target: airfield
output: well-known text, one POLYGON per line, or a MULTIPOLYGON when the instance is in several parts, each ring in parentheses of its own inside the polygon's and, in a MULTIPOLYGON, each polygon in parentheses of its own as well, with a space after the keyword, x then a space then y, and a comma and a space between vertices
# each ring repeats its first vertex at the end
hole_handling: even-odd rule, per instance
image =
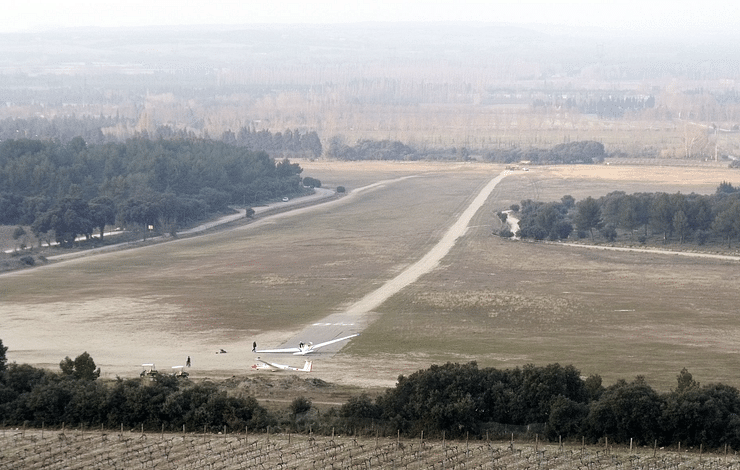
MULTIPOLYGON (((262 348, 297 346, 297 341, 318 342, 355 333, 362 335, 314 354, 312 376, 334 383, 372 387, 393 387, 398 376, 440 363, 477 361, 480 367, 510 368, 528 364, 572 364, 585 375, 600 374, 606 385, 642 374, 655 389, 668 390, 684 366, 702 383, 721 382, 740 387, 737 375, 740 320, 737 316, 737 289, 740 261, 637 250, 628 252, 587 249, 568 245, 509 241, 495 235, 500 227, 496 213, 526 199, 551 201, 568 194, 576 198, 598 197, 612 191, 712 193, 723 180, 738 185, 736 172, 717 166, 702 167, 619 165, 534 167, 530 171, 508 173, 503 166, 476 163, 364 162, 300 161, 304 175, 320 179, 324 187, 346 186, 346 196, 200 235, 144 247, 75 258, 0 276, 2 337, 9 361, 57 369, 60 360, 88 351, 107 378, 139 376, 142 363, 153 363, 164 373, 192 358, 191 378, 220 378, 266 373, 251 371, 256 355, 251 352, 253 340, 262 348), (453 237, 449 247, 439 248, 445 237, 453 237)), ((305 358, 281 355, 270 358, 300 368, 305 358)))

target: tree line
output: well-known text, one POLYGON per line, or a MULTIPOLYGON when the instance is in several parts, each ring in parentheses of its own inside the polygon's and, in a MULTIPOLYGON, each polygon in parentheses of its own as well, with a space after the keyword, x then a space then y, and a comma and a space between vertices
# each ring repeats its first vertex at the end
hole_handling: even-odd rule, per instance
MULTIPOLYGON (((193 128, 174 128, 165 124, 158 125, 150 129, 140 129, 136 122, 119 116, 56 116, 49 118, 36 117, 0 119, 0 141, 25 139, 40 140, 48 140, 66 143, 77 137, 81 137, 89 144, 100 144, 125 141, 130 138, 146 138, 156 140, 188 139, 207 138, 207 135, 193 128)), ((303 131, 287 129, 283 132, 273 132, 266 129, 258 130, 253 126, 242 126, 235 132, 228 130, 224 131, 217 140, 227 144, 239 146, 255 151, 265 151, 272 155, 278 155, 286 157, 307 157, 316 158, 322 155, 323 149, 319 136, 315 131, 303 131)))
POLYGON ((216 433, 226 425, 230 430, 263 429, 272 423, 268 412, 252 397, 234 397, 210 383, 183 385, 183 380, 171 375, 158 375, 152 378, 131 380, 119 379, 110 384, 97 380, 100 373, 89 354, 84 353, 73 360, 67 357, 60 363, 60 373, 16 363, 6 364, 5 348, 0 340, 0 420, 4 425, 55 426, 80 426, 116 428, 123 426, 127 428, 144 428, 148 430, 206 430, 216 433))
POLYGON ((333 159, 349 161, 370 160, 398 160, 402 161, 423 159, 421 154, 414 148, 398 141, 384 140, 380 141, 368 140, 367 139, 358 141, 355 145, 350 145, 344 142, 342 138, 334 137, 330 142, 327 152, 327 157, 333 159))
POLYGON ((611 93, 597 97, 592 91, 582 92, 563 91, 557 90, 560 92, 549 93, 544 97, 533 100, 532 108, 541 108, 564 109, 578 112, 584 114, 594 114, 600 119, 622 119, 626 113, 638 113, 645 109, 655 108, 655 96, 623 94, 617 95, 611 93))
POLYGON ((603 143, 595 141, 578 141, 559 144, 549 149, 542 149, 533 147, 527 148, 512 147, 488 150, 483 157, 485 161, 501 163, 514 163, 527 161, 533 164, 592 164, 602 162, 607 155, 603 143))
MULTIPOLYGON (((380 141, 364 139, 358 141, 353 145, 348 144, 340 137, 335 137, 330 140, 325 156, 333 159, 350 161, 369 160, 393 160, 402 161, 425 160, 440 160, 467 161, 472 158, 472 151, 467 148, 418 149, 399 141, 385 140, 380 141)), ((559 144, 549 149, 512 147, 487 150, 481 155, 484 161, 500 163, 515 163, 527 161, 533 164, 590 164, 602 162, 606 156, 604 144, 594 141, 578 141, 559 144)))
POLYGON ((553 364, 542 367, 532 365, 511 369, 479 368, 475 362, 465 364, 449 363, 416 372, 406 377, 400 376, 396 386, 373 400, 366 395, 354 397, 341 407, 341 416, 359 422, 369 419, 384 420, 403 433, 416 436, 422 431, 438 433, 444 432, 447 437, 481 436, 492 422, 514 425, 544 423, 547 437, 553 440, 563 439, 586 440, 593 443, 605 438, 611 443, 629 443, 666 445, 680 443, 688 447, 702 445, 706 448, 720 448, 725 445, 740 449, 740 393, 736 388, 721 384, 700 385, 685 368, 677 376, 677 387, 669 392, 659 393, 650 387, 641 375, 630 382, 622 379, 605 388, 599 375, 582 378, 576 367, 553 364))
POLYGON ((663 394, 653 390, 640 375, 630 382, 622 379, 605 388, 599 374, 583 378, 575 367, 556 364, 537 366, 530 364, 512 369, 479 368, 476 362, 435 365, 407 376, 399 375, 397 384, 373 399, 364 393, 351 398, 339 407, 306 419, 313 406, 309 399, 298 397, 289 406, 290 420, 275 411, 268 411, 251 396, 228 394, 212 382, 194 383, 185 378, 162 374, 105 382, 98 380, 100 370, 86 351, 73 360, 67 357, 61 361, 59 373, 24 364, 7 363, 6 348, 0 340, 0 419, 4 425, 118 427, 158 430, 203 429, 218 433, 225 425, 232 430, 295 429, 301 421, 315 432, 349 432, 368 427, 395 435, 417 436, 423 431, 426 436, 483 437, 492 425, 543 425, 546 438, 597 441, 606 437, 612 443, 673 444, 719 448, 725 445, 740 449, 740 393, 736 388, 721 384, 700 385, 685 368, 677 376, 676 388, 663 394))
MULTIPOLYGON (((285 159, 277 161, 262 151, 254 151, 220 142, 203 139, 159 139, 133 138, 120 143, 89 144, 79 136, 66 143, 57 141, 24 139, 3 141, 0 146, 0 224, 29 226, 39 239, 54 239, 61 243, 72 243, 78 235, 91 236, 93 231, 114 223, 123 227, 153 227, 160 232, 172 232, 182 225, 205 218, 209 214, 227 211, 230 204, 251 205, 286 196, 297 196, 305 191, 301 177, 302 167, 285 159)), ((320 182, 312 177, 311 186, 320 186, 320 182)))
POLYGON ((253 127, 242 126, 236 133, 230 130, 225 131, 220 138, 225 143, 248 148, 248 149, 265 151, 271 154, 284 155, 307 156, 316 159, 322 155, 323 149, 319 136, 315 131, 301 132, 294 130, 288 129, 283 132, 272 132, 268 130, 257 130, 253 127))
MULTIPOLYGON (((732 246, 732 241, 740 238, 740 189, 727 182, 722 182, 714 194, 706 195, 674 193, 641 193, 627 194, 622 191, 615 191, 599 198, 589 197, 578 202, 571 196, 566 195, 560 201, 550 202, 522 201, 520 205, 514 205, 510 208, 518 212, 519 224, 518 235, 522 238, 558 240, 566 239, 574 233, 579 238, 589 237, 594 240, 598 237, 611 243, 619 238, 646 244, 649 237, 654 237, 665 243, 672 241, 702 245, 713 240, 732 246)), ((508 229, 504 229, 500 234, 504 236, 512 236, 508 229)), ((507 219, 506 213, 498 213, 502 221, 507 219)))

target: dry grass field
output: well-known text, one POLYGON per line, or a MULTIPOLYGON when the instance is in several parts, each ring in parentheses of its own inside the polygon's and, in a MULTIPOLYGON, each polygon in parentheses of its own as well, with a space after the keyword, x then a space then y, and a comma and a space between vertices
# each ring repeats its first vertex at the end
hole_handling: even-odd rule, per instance
MULTIPOLYGON (((305 162, 303 173, 320 179, 326 187, 345 186, 349 191, 380 181, 385 183, 328 204, 207 235, 137 249, 80 258, 1 276, 0 318, 9 360, 57 369, 60 359, 89 351, 107 378, 137 376, 142 363, 153 361, 162 372, 192 356, 192 378, 218 378, 253 374, 252 340, 264 347, 276 346, 309 325, 342 311, 425 254, 489 180, 502 171, 502 166, 475 164, 305 162), (223 347, 229 354, 214 354, 223 347)), ((385 302, 362 320, 363 335, 350 341, 339 355, 315 357, 313 376, 334 383, 375 389, 394 386, 398 374, 408 374, 436 363, 477 361, 479 365, 506 368, 528 364, 571 363, 585 374, 601 374, 606 385, 641 374, 657 390, 669 390, 684 366, 702 383, 721 382, 740 387, 734 372, 738 357, 737 262, 681 258, 670 255, 597 251, 559 245, 506 241, 491 234, 498 229, 496 212, 524 199, 555 200, 568 193, 578 199, 616 190, 712 193, 722 180, 737 184, 730 169, 610 166, 538 168, 506 177, 471 222, 469 230, 437 268, 385 302)))
POLYGON ((738 262, 681 258, 669 255, 600 252, 556 245, 510 242, 491 235, 495 212, 523 199, 556 200, 568 193, 579 199, 589 195, 597 197, 614 190, 712 193, 720 180, 732 180, 733 173, 725 169, 710 169, 659 167, 587 166, 542 168, 507 178, 498 186, 488 208, 479 212, 468 234, 436 270, 384 303, 382 320, 374 322, 363 337, 349 345, 344 351, 360 357, 384 353, 384 362, 403 364, 410 360, 430 363, 478 361, 480 366, 513 367, 528 363, 543 364, 556 362, 575 365, 585 375, 599 373, 607 385, 620 378, 631 379, 641 373, 653 387, 663 391, 675 386, 676 375, 685 366, 703 383, 718 381, 738 386, 734 370, 737 360, 738 325, 736 321, 738 262))

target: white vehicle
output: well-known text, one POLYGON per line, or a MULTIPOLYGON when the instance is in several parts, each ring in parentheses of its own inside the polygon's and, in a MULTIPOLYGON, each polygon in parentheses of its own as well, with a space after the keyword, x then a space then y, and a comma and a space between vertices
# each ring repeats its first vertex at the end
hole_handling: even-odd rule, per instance
POLYGON ((155 367, 155 364, 151 363, 144 363, 146 364, 142 364, 143 369, 141 373, 140 374, 141 377, 154 377, 158 375, 158 372, 155 367))
POLYGON ((189 372, 184 371, 184 366, 172 366, 172 369, 174 369, 174 373, 173 374, 175 377, 186 378, 189 376, 189 372))
POLYGON ((252 369, 259 370, 274 371, 272 372, 284 370, 304 372, 311 372, 312 368, 312 361, 306 360, 303 368, 298 368, 282 364, 275 363, 262 360, 257 356, 257 364, 252 365, 252 369))
POLYGON ((290 353, 294 355, 305 355, 316 352, 316 351, 325 346, 350 339, 359 335, 359 333, 332 340, 314 345, 312 342, 306 343, 301 342, 298 347, 277 349, 255 350, 256 353, 290 353))

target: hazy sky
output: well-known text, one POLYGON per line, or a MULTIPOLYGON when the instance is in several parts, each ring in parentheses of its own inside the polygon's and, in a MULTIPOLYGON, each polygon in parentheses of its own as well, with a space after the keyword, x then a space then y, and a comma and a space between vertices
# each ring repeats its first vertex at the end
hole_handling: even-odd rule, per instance
POLYGON ((536 1, 490 0, 486 1, 456 0, 423 1, 418 0, 130 0, 11 0, 3 7, 0 31, 6 32, 51 27, 97 26, 101 27, 212 24, 297 23, 340 23, 370 21, 473 21, 523 23, 541 23, 559 25, 584 25, 620 29, 651 30, 732 31, 740 28, 740 2, 709 0, 638 1, 574 0, 536 1))

